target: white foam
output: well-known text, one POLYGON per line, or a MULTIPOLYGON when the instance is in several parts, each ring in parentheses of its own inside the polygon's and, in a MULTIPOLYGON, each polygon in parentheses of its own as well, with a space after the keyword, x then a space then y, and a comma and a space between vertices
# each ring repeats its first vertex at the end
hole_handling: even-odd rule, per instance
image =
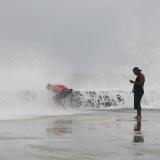
POLYGON ((51 101, 49 95, 44 91, 38 91, 22 90, 14 91, 5 90, 1 91, 0 92, 0 120, 5 119, 17 119, 21 118, 23 119, 30 118, 34 118, 42 116, 54 116, 67 115, 76 114, 76 111, 70 108, 66 108, 58 107, 52 102, 51 101))
MULTIPOLYGON (((57 107, 51 100, 51 95, 49 95, 45 89, 40 91, 22 90, 15 91, 11 90, 6 90, 0 91, 0 120, 5 119, 16 119, 23 118, 21 119, 30 118, 34 118, 42 116, 51 116, 70 115, 79 113, 79 109, 73 109, 74 107, 71 109, 71 106, 65 107, 67 108, 57 107)), ((111 99, 115 99, 117 93, 118 94, 124 99, 124 103, 118 103, 120 104, 111 106, 107 107, 102 105, 93 107, 87 106, 88 107, 81 105, 80 109, 112 109, 122 109, 126 108, 131 109, 133 108, 133 95, 130 91, 114 90, 110 90, 106 91, 96 91, 97 97, 100 95, 102 96, 107 93, 111 99)), ((146 92, 142 100, 142 108, 149 109, 160 109, 159 101, 159 97, 160 93, 159 90, 146 90, 146 92)), ((82 101, 87 101, 88 97, 89 99, 89 94, 84 93, 87 91, 82 91, 81 94, 83 94, 82 98, 84 99, 82 101)))

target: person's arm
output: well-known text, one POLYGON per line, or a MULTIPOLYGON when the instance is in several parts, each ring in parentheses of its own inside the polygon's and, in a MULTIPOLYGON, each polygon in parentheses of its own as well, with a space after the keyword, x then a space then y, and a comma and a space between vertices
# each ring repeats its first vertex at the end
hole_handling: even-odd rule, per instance
POLYGON ((143 85, 145 80, 144 75, 140 75, 139 77, 139 81, 135 82, 137 81, 130 80, 130 83, 138 84, 139 85, 143 85))
POLYGON ((136 82, 132 80, 128 80, 131 82, 129 83, 134 83, 136 82))

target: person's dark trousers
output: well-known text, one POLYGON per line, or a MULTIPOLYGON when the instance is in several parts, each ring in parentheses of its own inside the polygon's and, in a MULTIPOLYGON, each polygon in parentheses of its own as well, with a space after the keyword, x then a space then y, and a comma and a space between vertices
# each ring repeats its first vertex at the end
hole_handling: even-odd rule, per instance
POLYGON ((140 115, 141 115, 141 100, 144 93, 145 92, 136 92, 138 93, 134 93, 134 109, 138 110, 137 111, 137 114, 140 115))

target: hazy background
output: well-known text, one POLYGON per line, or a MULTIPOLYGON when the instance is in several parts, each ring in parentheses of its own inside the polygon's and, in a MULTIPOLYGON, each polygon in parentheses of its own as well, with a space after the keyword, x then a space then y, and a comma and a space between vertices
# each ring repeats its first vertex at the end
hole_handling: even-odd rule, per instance
POLYGON ((0 84, 0 89, 19 88, 44 88, 45 84, 50 82, 55 83, 63 83, 76 89, 97 88, 129 88, 128 79, 132 78, 132 67, 136 65, 141 67, 144 71, 146 75, 147 83, 147 87, 158 87, 160 83, 159 77, 160 73, 159 67, 160 59, 160 0, 0 0, 0 84))

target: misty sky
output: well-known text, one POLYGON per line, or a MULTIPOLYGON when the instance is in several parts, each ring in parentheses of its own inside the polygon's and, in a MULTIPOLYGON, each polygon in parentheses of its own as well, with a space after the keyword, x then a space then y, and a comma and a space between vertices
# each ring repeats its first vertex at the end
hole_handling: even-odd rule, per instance
POLYGON ((159 63, 160 43, 160 0, 0 0, 0 63, 1 69, 7 68, 26 64, 30 67, 47 66, 55 68, 57 66, 58 70, 66 72, 72 69, 72 72, 101 72, 103 73, 112 72, 118 69, 129 68, 135 65, 140 66, 146 70, 151 70, 150 64, 155 65, 155 69, 159 63))

